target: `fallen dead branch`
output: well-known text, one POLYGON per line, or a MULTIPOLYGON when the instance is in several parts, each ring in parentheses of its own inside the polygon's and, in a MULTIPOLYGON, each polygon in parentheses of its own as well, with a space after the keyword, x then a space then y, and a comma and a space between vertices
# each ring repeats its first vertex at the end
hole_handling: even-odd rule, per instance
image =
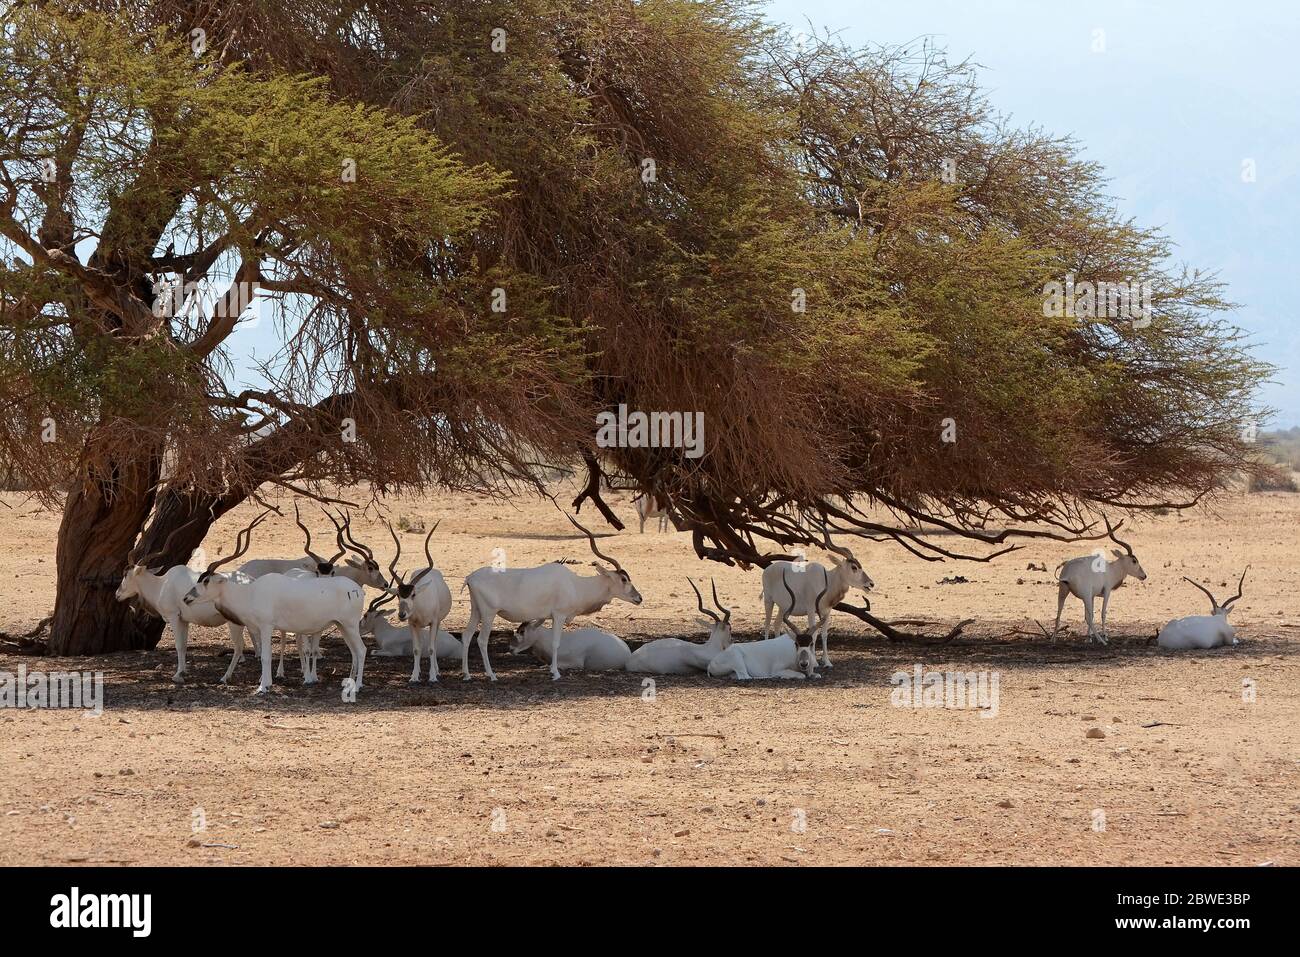
POLYGON ((967 625, 973 623, 976 619, 970 618, 960 621, 944 636, 932 636, 919 633, 902 631, 871 614, 867 609, 841 602, 835 605, 834 609, 848 613, 869 624, 891 641, 928 641, 947 642, 958 636, 967 625))

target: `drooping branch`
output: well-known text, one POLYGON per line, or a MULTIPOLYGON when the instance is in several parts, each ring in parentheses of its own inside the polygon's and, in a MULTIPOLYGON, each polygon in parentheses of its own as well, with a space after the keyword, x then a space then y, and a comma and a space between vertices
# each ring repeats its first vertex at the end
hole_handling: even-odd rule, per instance
POLYGON ((575 513, 580 513, 582 503, 589 499, 610 525, 620 532, 626 527, 603 499, 600 493, 600 487, 604 474, 596 457, 589 451, 584 451, 582 457, 587 469, 587 480, 582 490, 571 503, 575 513))

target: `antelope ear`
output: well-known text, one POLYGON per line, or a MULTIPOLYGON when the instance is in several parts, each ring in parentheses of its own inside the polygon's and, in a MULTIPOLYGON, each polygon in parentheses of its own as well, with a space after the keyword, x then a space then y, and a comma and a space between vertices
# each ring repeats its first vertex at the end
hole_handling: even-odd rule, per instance
POLYGON ((152 574, 157 575, 161 575, 166 570, 164 566, 157 566, 147 570, 152 574))
POLYGON ((1111 553, 1115 558, 1119 558, 1123 557, 1126 553, 1116 548, 1112 548, 1111 553))
POLYGON ((345 562, 349 567, 359 568, 363 567, 362 563, 354 557, 350 556, 346 558, 345 562))
POLYGON ((844 558, 836 553, 832 552, 827 555, 834 565, 838 566, 844 563, 844 558))

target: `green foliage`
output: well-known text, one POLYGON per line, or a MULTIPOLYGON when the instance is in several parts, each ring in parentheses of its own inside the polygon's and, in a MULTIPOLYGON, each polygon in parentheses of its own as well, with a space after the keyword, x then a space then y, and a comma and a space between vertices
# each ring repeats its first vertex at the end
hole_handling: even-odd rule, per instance
POLYGON ((0 115, 14 203, 7 239, 40 233, 44 248, 98 236, 89 276, 52 261, 2 271, 5 341, 22 344, 0 362, 0 395, 21 418, 58 404, 94 424, 126 422, 197 450, 184 477, 221 484, 242 465, 249 421, 262 417, 303 443, 291 462, 314 477, 475 485, 534 474, 537 457, 564 458, 593 445, 594 412, 620 402, 645 410, 703 411, 709 454, 692 461, 671 450, 608 450, 605 462, 674 498, 704 534, 734 550, 782 505, 866 496, 941 515, 1068 518, 1078 505, 1177 501, 1222 487, 1247 460, 1239 432, 1267 370, 1221 313, 1229 307, 1214 277, 1172 267, 1170 242, 1117 216, 1096 166, 1081 160, 1070 140, 1006 127, 982 98, 973 69, 933 50, 851 49, 827 37, 795 45, 743 2, 580 0, 393 0, 385 4, 270 5, 262 0, 229 0, 213 23, 210 53, 197 59, 183 42, 190 9, 178 0, 137 0, 112 17, 72 15, 95 4, 69 2, 20 13, 4 31, 0 115), (186 271, 163 253, 222 247, 202 274, 218 285, 257 263, 286 341, 263 396, 232 395, 222 350, 229 329, 205 312, 145 320, 95 283, 150 306, 149 280, 186 271), (1044 316, 1044 285, 1072 272, 1096 281, 1147 281, 1156 291, 1152 323, 1044 316), (313 407, 332 396, 371 424, 355 449, 327 443, 338 423, 313 407), (54 155, 67 177, 53 189, 39 181, 39 160, 54 155), (957 421, 957 442, 939 441, 946 418, 957 421))

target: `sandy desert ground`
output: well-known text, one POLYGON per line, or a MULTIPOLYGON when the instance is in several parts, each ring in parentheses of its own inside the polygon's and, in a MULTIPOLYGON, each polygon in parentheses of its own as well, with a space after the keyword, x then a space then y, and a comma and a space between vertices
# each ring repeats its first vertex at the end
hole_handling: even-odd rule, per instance
MULTIPOLYGON (((843 614, 833 619, 832 668, 821 681, 743 682, 660 676, 650 697, 637 675, 570 673, 554 684, 543 664, 508 655, 504 630, 492 642, 499 683, 488 684, 475 651, 468 684, 446 666, 439 684, 408 685, 409 660, 371 657, 358 702, 340 700, 348 659, 340 639, 327 637, 319 687, 301 686, 296 659, 269 695, 254 698, 255 666, 246 658, 231 687, 216 683, 228 660, 223 631, 200 630, 191 641, 190 681, 176 688, 171 635, 155 651, 104 657, 105 712, 0 710, 0 864, 418 864, 1231 864, 1300 864, 1300 494, 1226 495, 1208 512, 1142 518, 1127 532, 1150 577, 1115 594, 1109 647, 1084 646, 1079 602, 1066 605, 1070 636, 1053 644, 1027 634, 1056 610, 1052 573, 1027 569, 1091 550, 1079 545, 1036 542, 991 564, 925 564, 884 543, 855 546, 877 585, 872 607, 886 620, 927 619, 920 630, 939 635, 960 618, 977 618, 955 641, 891 643, 843 614), (1166 653, 1145 642, 1169 616, 1205 612, 1206 600, 1180 578, 1186 574, 1229 594, 1247 562, 1252 569, 1234 617, 1243 645, 1206 652, 1166 653), (999 711, 892 707, 890 675, 921 663, 926 670, 997 672, 999 711)), ((687 534, 636 534, 634 510, 624 495, 612 500, 632 528, 601 543, 630 570, 646 601, 639 608, 617 603, 589 620, 633 640, 703 635, 685 576, 715 577, 745 640, 762 629, 758 573, 696 562, 687 534)), ((440 524, 434 554, 453 588, 452 630, 464 624, 468 605, 458 580, 502 547, 511 566, 590 554, 548 499, 506 502, 464 495, 392 501, 391 515, 440 524)), ((55 515, 8 492, 0 512, 0 631, 25 632, 52 607, 55 515)), ((295 555, 301 541, 290 516, 260 528, 250 556, 295 555)), ((0 671, 83 667, 81 662, 0 653, 0 671)), ((206 545, 219 550, 253 513, 246 507, 218 523, 206 545)), ((357 522, 386 561, 391 545, 375 526, 357 522)), ((421 536, 407 534, 403 564, 414 563, 421 536)), ((592 529, 607 530, 584 508, 592 529)))

